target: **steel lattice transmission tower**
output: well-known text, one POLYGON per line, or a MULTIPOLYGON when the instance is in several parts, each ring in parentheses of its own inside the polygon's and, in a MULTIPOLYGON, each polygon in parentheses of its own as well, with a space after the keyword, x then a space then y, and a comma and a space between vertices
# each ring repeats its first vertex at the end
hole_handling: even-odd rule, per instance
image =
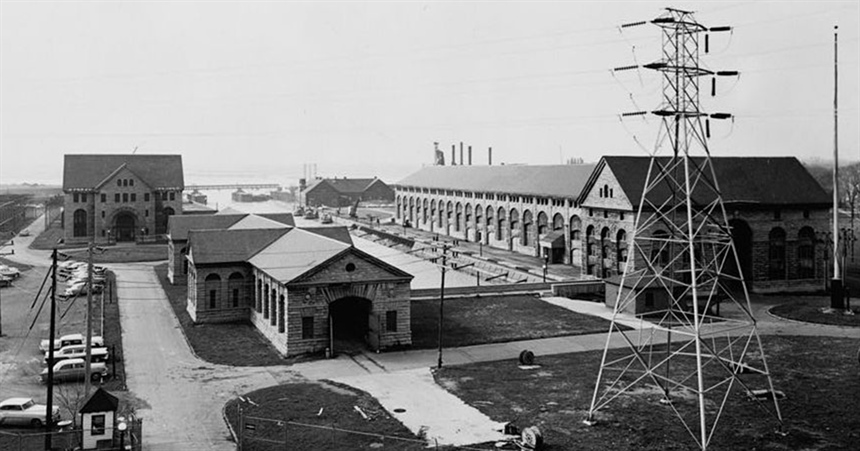
MULTIPOLYGON (((697 22, 691 12, 670 9, 650 22, 662 29, 662 59, 643 66, 663 75, 661 107, 651 112, 662 121, 635 220, 631 257, 626 261, 586 424, 594 424, 600 419, 598 412, 620 397, 633 396, 631 392, 651 385, 661 394, 660 403, 673 411, 702 450, 706 449, 732 396, 747 396, 782 425, 782 417, 752 312, 743 274, 732 240, 731 230, 708 147, 709 119, 727 119, 730 114, 703 112, 700 106, 700 81, 714 80, 719 76, 736 76, 738 72, 715 72, 700 65, 700 41, 703 36, 706 52, 709 32, 730 31, 729 27, 708 28, 697 22), (654 326, 631 332, 616 322, 619 313, 632 311, 644 296, 655 304, 646 317, 654 326), (621 347, 611 351, 614 331, 624 339, 621 347), (720 305, 732 315, 719 316, 720 305)), ((622 27, 647 24, 639 21, 622 27)), ((631 69, 639 66, 629 66, 615 70, 631 69)), ((649 114, 639 111, 628 115, 649 114)))

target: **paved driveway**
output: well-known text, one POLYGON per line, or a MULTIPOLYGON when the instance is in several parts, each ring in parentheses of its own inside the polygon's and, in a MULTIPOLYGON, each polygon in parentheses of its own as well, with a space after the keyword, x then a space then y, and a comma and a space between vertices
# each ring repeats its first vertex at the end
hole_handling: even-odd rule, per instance
POLYGON ((224 404, 237 394, 276 384, 290 377, 289 373, 275 369, 257 368, 235 368, 209 364, 198 359, 190 350, 151 265, 143 264, 111 265, 117 276, 117 287, 121 305, 121 317, 128 389, 148 405, 137 412, 144 420, 144 442, 146 450, 235 450, 235 445, 229 438, 229 433, 221 414, 224 404))

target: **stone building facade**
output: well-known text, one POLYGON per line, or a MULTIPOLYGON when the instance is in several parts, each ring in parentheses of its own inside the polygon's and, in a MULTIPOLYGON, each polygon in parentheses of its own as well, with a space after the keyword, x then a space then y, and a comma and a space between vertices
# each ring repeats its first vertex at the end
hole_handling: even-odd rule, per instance
MULTIPOLYGON (((711 159, 721 191, 730 230, 747 287, 756 292, 813 291, 823 289, 826 276, 826 238, 831 210, 828 196, 796 158, 729 157, 711 159)), ((632 244, 634 226, 650 161, 650 157, 603 157, 582 192, 583 226, 583 264, 586 274, 607 278, 620 275, 628 258, 632 257, 633 268, 645 267, 642 254, 634 255, 632 244)), ((655 224, 644 231, 649 236, 668 236, 667 224, 655 224)), ((674 261, 670 250, 662 249, 661 261, 674 261)))
POLYGON ((563 263, 581 266, 581 209, 579 203, 579 193, 593 170, 593 165, 561 165, 545 166, 504 165, 500 166, 434 166, 426 167, 395 184, 396 219, 402 223, 421 229, 460 239, 534 256, 545 257, 551 263, 563 263))
POLYGON ((410 302, 411 275, 355 248, 344 227, 305 229, 288 227, 264 229, 192 230, 188 231, 188 292, 187 311, 196 323, 211 323, 249 320, 283 354, 288 356, 325 351, 337 352, 344 343, 360 343, 376 351, 411 345, 410 302))
POLYGON ((181 156, 177 155, 65 155, 63 189, 64 195, 64 212, 63 216, 64 238, 67 243, 85 243, 92 240, 97 243, 147 240, 166 233, 169 217, 182 214, 182 194, 184 183, 181 156))

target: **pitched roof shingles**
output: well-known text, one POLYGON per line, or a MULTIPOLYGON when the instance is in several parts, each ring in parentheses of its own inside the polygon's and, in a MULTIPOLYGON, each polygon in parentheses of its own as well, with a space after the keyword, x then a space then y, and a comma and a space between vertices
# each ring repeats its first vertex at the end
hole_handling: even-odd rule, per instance
POLYGON ((571 198, 577 198, 595 166, 594 164, 583 164, 581 165, 509 165, 487 166, 427 166, 401 180, 396 185, 429 188, 459 190, 479 192, 492 192, 549 196, 571 198))
POLYGON ((143 155, 121 154, 65 154, 64 163, 63 190, 94 189, 119 168, 124 165, 153 189, 184 189, 184 179, 181 155, 143 155))

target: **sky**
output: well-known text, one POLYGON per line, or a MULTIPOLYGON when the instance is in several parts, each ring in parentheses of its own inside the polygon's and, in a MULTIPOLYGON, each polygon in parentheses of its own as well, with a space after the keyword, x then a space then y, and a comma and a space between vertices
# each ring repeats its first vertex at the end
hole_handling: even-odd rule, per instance
POLYGON ((473 164, 487 164, 487 148, 493 147, 493 164, 558 164, 572 157, 595 163, 603 155, 646 155, 655 149, 661 120, 653 115, 621 118, 620 113, 653 110, 660 107, 663 78, 649 69, 611 70, 618 67, 645 64, 661 59, 661 30, 653 24, 621 28, 622 24, 655 19, 669 6, 694 12, 697 21, 709 27, 732 26, 732 31, 710 33, 708 54, 701 54, 702 65, 712 70, 738 70, 740 77, 718 77, 716 97, 710 94, 710 78, 703 80, 702 111, 732 113, 734 120, 712 121, 709 149, 716 156, 795 156, 804 161, 832 159, 834 144, 834 25, 838 25, 839 160, 860 160, 858 32, 860 25, 860 1, 818 1, 810 2, 607 2, 32 2, 0 2, 0 183, 62 183, 63 154, 95 153, 182 154, 186 184, 260 182, 294 185, 312 164, 318 177, 378 177, 393 183, 433 161, 434 141, 450 159, 451 145, 473 146, 473 164))

